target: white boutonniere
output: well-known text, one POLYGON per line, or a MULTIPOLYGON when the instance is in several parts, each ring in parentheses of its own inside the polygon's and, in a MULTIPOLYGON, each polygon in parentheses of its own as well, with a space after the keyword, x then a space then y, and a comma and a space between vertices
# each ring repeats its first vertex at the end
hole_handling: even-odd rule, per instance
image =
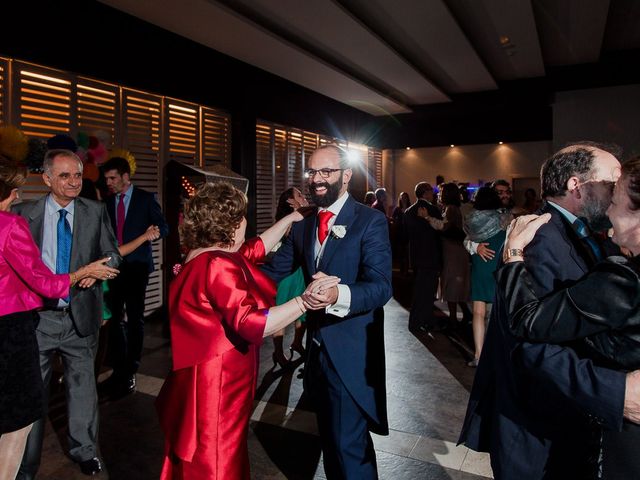
POLYGON ((346 235, 347 228, 346 225, 333 225, 331 230, 331 234, 334 238, 341 239, 346 235))

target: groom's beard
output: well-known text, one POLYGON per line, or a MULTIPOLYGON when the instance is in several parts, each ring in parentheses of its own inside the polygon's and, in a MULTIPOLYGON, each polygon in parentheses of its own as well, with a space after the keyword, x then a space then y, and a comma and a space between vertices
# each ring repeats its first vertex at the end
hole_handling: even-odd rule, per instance
POLYGON ((340 177, 335 183, 323 182, 316 182, 309 185, 310 194, 314 204, 319 207, 326 208, 335 202, 339 197, 342 184, 342 174, 340 177), (314 192, 316 187, 325 187, 327 192, 323 195, 318 195, 314 192))

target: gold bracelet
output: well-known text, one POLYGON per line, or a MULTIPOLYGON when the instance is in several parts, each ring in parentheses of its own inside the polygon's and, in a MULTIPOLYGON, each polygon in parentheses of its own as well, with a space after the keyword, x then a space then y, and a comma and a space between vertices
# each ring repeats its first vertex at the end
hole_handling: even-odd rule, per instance
POLYGON ((70 286, 72 286, 76 283, 77 279, 75 272, 71 273, 70 274, 70 286))
POLYGON ((511 248, 513 249, 505 249, 504 254, 504 260, 505 262, 514 257, 517 257, 524 258, 524 254, 522 249, 515 249, 511 248))

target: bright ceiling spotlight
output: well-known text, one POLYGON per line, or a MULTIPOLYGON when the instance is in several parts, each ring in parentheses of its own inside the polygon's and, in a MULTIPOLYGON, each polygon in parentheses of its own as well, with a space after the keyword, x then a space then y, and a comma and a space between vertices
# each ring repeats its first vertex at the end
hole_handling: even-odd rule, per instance
POLYGON ((503 142, 501 141, 498 142, 499 145, 503 145, 503 142))
POLYGON ((412 148, 408 146, 407 145, 406 150, 410 150, 412 148))
POLYGON ((454 144, 450 144, 450 148, 454 148, 456 146, 454 144))
POLYGON ((349 149, 347 152, 347 157, 350 163, 355 163, 359 160, 360 156, 360 154, 357 150, 349 149))

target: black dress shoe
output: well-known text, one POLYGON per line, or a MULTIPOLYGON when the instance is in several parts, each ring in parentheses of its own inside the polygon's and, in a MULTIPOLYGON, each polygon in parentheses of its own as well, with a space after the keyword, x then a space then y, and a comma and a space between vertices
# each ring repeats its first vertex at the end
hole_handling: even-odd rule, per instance
POLYGON ((82 473, 86 475, 91 476, 98 474, 102 469, 102 465, 100 460, 97 456, 93 458, 88 460, 78 462, 82 473))
POLYGON ((125 383, 124 385, 124 389, 126 393, 132 393, 135 391, 136 387, 136 379, 135 374, 127 378, 125 383))
POLYGON ((115 376, 113 375, 98 386, 99 393, 106 395, 111 398, 119 398, 134 392, 136 388, 136 380, 135 375, 125 376, 115 376))

